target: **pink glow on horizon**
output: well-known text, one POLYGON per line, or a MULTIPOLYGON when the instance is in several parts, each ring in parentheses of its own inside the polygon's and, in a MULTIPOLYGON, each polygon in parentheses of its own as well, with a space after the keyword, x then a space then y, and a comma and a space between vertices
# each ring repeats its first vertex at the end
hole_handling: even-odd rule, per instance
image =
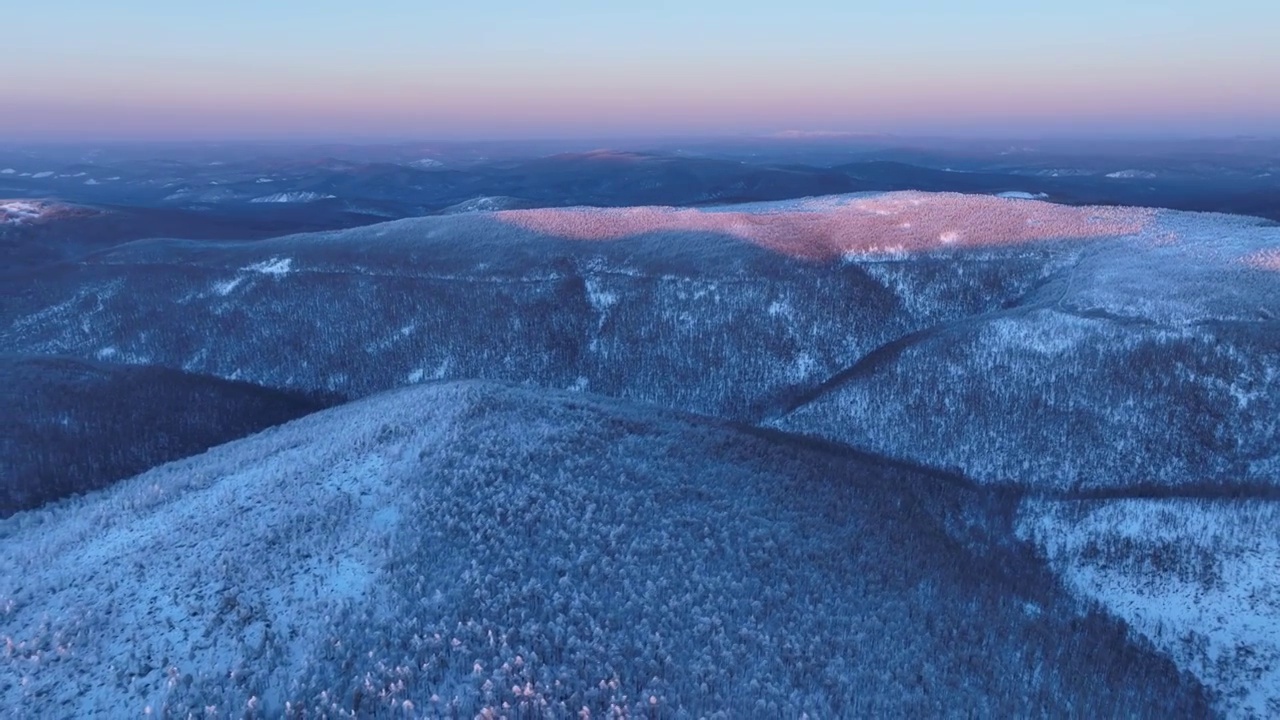
POLYGON ((1120 67, 1106 70, 1089 68, 1067 76, 1058 68, 1029 65, 964 72, 908 61, 885 70, 828 74, 808 72, 800 63, 763 67, 584 65, 527 68, 506 66, 469 68, 466 74, 427 74, 409 67, 374 75, 364 70, 300 67, 268 74, 229 72, 219 66, 171 68, 161 64, 60 67, 55 60, 46 78, 19 76, 0 78, 0 88, 8 106, 0 115, 0 133, 14 138, 101 135, 148 138, 359 135, 376 136, 520 137, 767 132, 793 128, 839 128, 903 134, 942 131, 990 133, 1153 130, 1192 131, 1198 134, 1272 127, 1280 116, 1280 94, 1269 91, 1276 78, 1263 67, 1228 73, 1211 69, 1120 67), (122 87, 119 77, 135 78, 122 87))
POLYGON ((809 201, 778 211, 710 211, 657 207, 609 209, 565 208, 501 211, 494 214, 497 219, 537 233, 586 241, 604 241, 657 232, 695 232, 725 234, 792 257, 825 262, 852 255, 883 255, 944 249, 1010 246, 1039 241, 1113 237, 1138 233, 1144 229, 1155 212, 1147 209, 1102 207, 1069 207, 1048 203, 973 195, 898 192, 869 198, 809 201))

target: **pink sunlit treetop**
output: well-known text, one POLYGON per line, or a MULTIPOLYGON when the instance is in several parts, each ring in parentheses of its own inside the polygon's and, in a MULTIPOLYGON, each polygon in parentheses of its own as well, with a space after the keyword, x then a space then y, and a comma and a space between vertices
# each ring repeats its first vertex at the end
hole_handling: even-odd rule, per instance
POLYGON ((702 232, 728 235, 792 257, 825 262, 850 255, 889 254, 951 248, 975 248, 1016 245, 1039 241, 1112 237, 1135 234, 1146 228, 1154 213, 1146 209, 1103 207, 1069 207, 1055 204, 973 195, 902 192, 862 198, 839 198, 803 201, 764 211, 704 210, 651 207, 609 209, 563 208, 503 211, 496 214, 497 219, 540 233, 579 240, 611 240, 654 232, 702 232))

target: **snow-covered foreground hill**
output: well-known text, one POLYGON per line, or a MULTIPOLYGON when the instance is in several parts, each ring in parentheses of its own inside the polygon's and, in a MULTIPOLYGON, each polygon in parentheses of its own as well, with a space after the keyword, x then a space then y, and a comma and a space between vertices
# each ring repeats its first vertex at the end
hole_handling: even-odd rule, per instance
POLYGON ((1253 219, 1137 209, 1070 207, 1019 199, 923 193, 894 193, 692 210, 661 208, 521 210, 408 220, 369 227, 247 243, 138 242, 13 282, 0 312, 0 349, 159 364, 286 388, 335 391, 358 396, 425 380, 481 378, 577 389, 807 433, 935 466, 954 467, 983 482, 1061 489, 1273 484, 1280 472, 1280 274, 1275 269, 1280 230, 1253 219))
POLYGON ((411 717, 484 713, 528 717, 621 711, 644 717, 1060 716, 1193 717, 1206 713, 1200 686, 1098 615, 1082 615, 1025 554, 963 530, 996 526, 1000 510, 961 482, 789 437, 585 395, 460 382, 401 390, 326 411, 169 465, 89 496, 0 522, 0 637, 0 704, 21 716, 173 716, 411 717))

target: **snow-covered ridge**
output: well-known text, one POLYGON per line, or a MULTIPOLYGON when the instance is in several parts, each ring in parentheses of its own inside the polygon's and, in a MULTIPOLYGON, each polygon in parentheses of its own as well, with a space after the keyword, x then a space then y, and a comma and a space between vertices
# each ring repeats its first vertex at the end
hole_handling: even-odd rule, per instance
POLYGON ((215 187, 189 188, 182 188, 165 197, 163 200, 173 202, 216 203, 238 200, 243 196, 227 187, 215 187))
POLYGON ((502 221, 548 235, 584 240, 607 240, 658 232, 703 232, 729 235, 791 256, 815 260, 828 260, 856 255, 962 247, 972 248, 1014 246, 1037 241, 1115 237, 1140 233, 1155 214, 1146 208, 1072 207, 1040 202, 1014 202, 1002 197, 937 193, 902 192, 871 196, 842 196, 711 211, 665 207, 640 207, 609 209, 565 208, 501 211, 494 215, 502 221))
POLYGON ((335 199, 335 195, 306 191, 290 191, 257 197, 250 200, 251 203, 309 203, 329 199, 335 199))
POLYGON ((500 211, 519 207, 522 202, 520 199, 506 196, 481 196, 455 204, 442 210, 440 214, 451 214, 500 211))

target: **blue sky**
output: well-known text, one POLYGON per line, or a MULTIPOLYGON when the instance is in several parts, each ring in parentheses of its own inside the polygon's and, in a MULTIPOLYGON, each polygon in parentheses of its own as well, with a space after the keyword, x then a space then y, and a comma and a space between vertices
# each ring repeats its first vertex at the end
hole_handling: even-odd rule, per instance
POLYGON ((221 2, 47 0, 22 5, 0 1, 12 28, 0 50, 0 91, 8 100, 0 111, 0 137, 280 137, 284 136, 463 137, 736 133, 791 129, 819 129, 986 134, 1166 133, 1179 135, 1280 132, 1280 45, 1273 36, 1280 23, 1280 3, 1245 1, 1009 2, 1005 0, 888 2, 583 2, 318 2, 225 0, 221 2))

